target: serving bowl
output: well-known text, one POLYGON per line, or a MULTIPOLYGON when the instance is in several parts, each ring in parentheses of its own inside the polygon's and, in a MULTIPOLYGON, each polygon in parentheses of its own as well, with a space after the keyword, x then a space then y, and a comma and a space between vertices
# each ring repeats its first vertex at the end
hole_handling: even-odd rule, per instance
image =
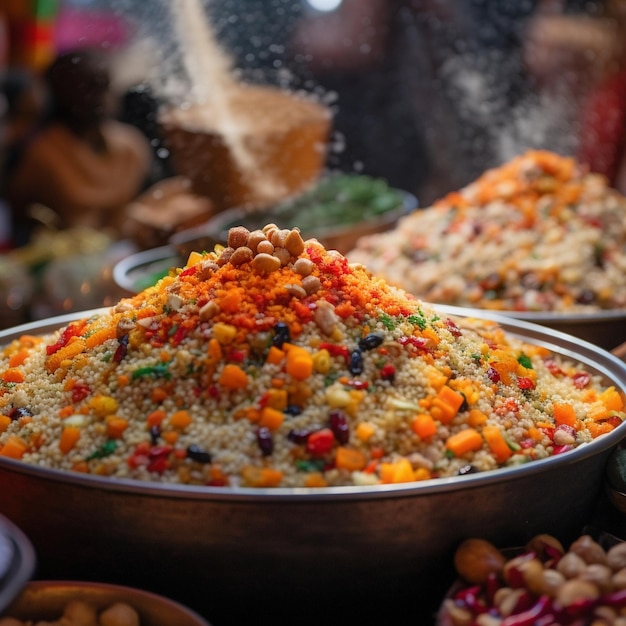
POLYGON ((328 249, 334 249, 345 255, 361 237, 389 230, 404 216, 417 209, 419 200, 412 194, 403 190, 389 188, 384 181, 364 176, 334 174, 322 179, 305 193, 275 205, 252 211, 242 207, 234 207, 216 214, 205 222, 172 235, 170 241, 184 259, 193 251, 213 249, 216 244, 222 244, 226 242, 229 229, 234 226, 245 225, 249 230, 262 229, 265 224, 274 223, 281 228, 292 228, 297 225, 311 238, 316 238, 328 249), (386 202, 376 213, 366 216, 368 205, 373 204, 378 200, 386 202), (342 213, 342 208, 353 215, 349 218, 342 213), (329 211, 322 214, 317 209, 325 208, 329 211), (357 197, 368 193, 367 199, 357 197), (350 185, 356 188, 352 193, 350 185), (375 193, 381 194, 377 199, 375 193), (392 198, 398 202, 391 202, 392 198))
MULTIPOLYGON (((613 309, 588 312, 576 312, 526 311, 516 311, 502 310, 497 312, 498 315, 509 317, 525 322, 536 324, 561 332, 565 333, 591 343, 605 350, 611 350, 615 348, 626 340, 626 310, 613 309)), ((452 305, 436 304, 439 309, 453 315, 460 308, 452 305)), ((476 315, 482 316, 482 311, 476 315)))
POLYGON ((59 619, 69 601, 81 601, 90 605, 99 613, 117 603, 127 604, 139 614, 141 626, 209 626, 209 623, 195 612, 168 598, 139 589, 117 585, 95 582, 67 581, 53 580, 49 581, 40 580, 28 582, 16 600, 5 610, 5 615, 26 621, 59 619))
MULTIPOLYGON (((373 487, 284 488, 264 489, 209 487, 133 481, 47 469, 0 457, 0 512, 24 528, 37 550, 42 577, 108 580, 146 588, 173 597, 205 615, 215 625, 257 620, 260 612, 277 623, 293 623, 295 610, 299 623, 319 623, 321 615, 335 624, 341 619, 395 619, 405 615, 417 616, 421 612, 431 615, 451 578, 452 555, 460 540, 469 536, 487 536, 498 545, 520 545, 537 532, 547 532, 567 540, 576 536, 589 520, 602 487, 605 462, 624 435, 624 425, 567 453, 513 467, 448 478, 373 487), (311 601, 321 608, 308 610, 311 601)), ((487 312, 483 318, 498 321, 507 332, 579 362, 626 394, 626 364, 604 350, 565 334, 487 312)), ((21 335, 48 333, 79 317, 75 314, 29 324, 0 333, 0 343, 7 343, 21 335)), ((476 310, 456 309, 458 316, 476 317, 476 310)))
POLYGON ((11 603, 21 590, 23 586, 33 573, 36 565, 36 556, 31 543, 22 530, 4 517, 0 516, 0 613, 11 603))

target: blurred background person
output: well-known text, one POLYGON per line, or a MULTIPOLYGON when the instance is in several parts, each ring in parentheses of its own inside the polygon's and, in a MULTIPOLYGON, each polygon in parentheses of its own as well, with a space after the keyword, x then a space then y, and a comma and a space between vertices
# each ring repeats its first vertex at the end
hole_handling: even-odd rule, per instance
POLYGON ((59 228, 85 226, 118 232, 123 224, 126 205, 144 188, 150 171, 151 157, 149 142, 138 129, 115 119, 115 109, 110 87, 110 77, 105 56, 94 50, 76 50, 59 55, 42 75, 50 96, 50 112, 47 120, 24 148, 16 161, 6 184, 6 196, 12 211, 15 245, 22 245, 29 240, 35 215, 33 209, 47 212, 40 220, 53 222, 59 228))

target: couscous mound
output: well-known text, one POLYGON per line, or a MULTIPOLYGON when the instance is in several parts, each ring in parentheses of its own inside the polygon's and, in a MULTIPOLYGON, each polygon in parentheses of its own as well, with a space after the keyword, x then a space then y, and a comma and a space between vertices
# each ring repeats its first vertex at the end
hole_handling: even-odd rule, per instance
POLYGON ((315 487, 410 482, 528 462, 563 453, 614 429, 625 419, 623 394, 577 364, 509 335, 494 322, 467 318, 451 319, 313 240, 304 241, 298 229, 282 230, 270 224, 262 230, 230 229, 227 247, 191 255, 185 267, 174 269, 155 285, 107 310, 74 321, 47 337, 24 335, 5 346, 0 354, 0 454, 40 466, 120 478, 232 487, 315 487))

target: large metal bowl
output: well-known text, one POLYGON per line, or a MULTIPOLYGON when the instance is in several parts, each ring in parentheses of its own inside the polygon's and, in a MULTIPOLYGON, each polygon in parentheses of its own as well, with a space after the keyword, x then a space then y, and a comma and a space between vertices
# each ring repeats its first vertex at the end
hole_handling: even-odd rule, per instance
MULTIPOLYGON (((217 626, 250 622, 264 617, 279 623, 339 623, 349 618, 354 623, 401 623, 409 615, 412 623, 428 624, 452 576, 452 555, 460 540, 474 536, 486 537, 499 545, 521 545, 539 531, 553 534, 565 541, 572 540, 591 519, 596 500, 601 492, 606 460, 625 434, 624 425, 610 433, 565 454, 511 468, 415 483, 369 487, 339 487, 319 489, 230 489, 128 481, 55 471, 0 457, 0 511, 24 529, 35 546, 40 560, 39 575, 51 578, 89 578, 146 588, 174 598, 200 612, 217 626)), ((480 312, 481 317, 498 320, 508 332, 580 362, 626 393, 626 364, 602 349, 564 334, 509 318, 480 312)), ((76 318, 76 314, 27 325, 0 333, 0 343, 5 343, 24 333, 46 333, 76 318)), ((476 310, 455 309, 456 315, 476 317, 476 310)))

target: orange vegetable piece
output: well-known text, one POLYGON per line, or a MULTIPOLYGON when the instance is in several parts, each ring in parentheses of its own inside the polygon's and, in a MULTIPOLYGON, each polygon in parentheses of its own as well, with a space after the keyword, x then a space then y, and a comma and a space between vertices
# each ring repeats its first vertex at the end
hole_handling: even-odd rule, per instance
POLYGON ((445 445, 447 450, 453 453, 456 457, 460 457, 470 452, 476 451, 483 447, 484 442, 483 438, 478 431, 472 428, 467 428, 452 435, 447 439, 445 445))
POLYGON ((74 414, 74 408, 72 405, 68 405, 64 407, 62 407, 59 411, 59 416, 62 418, 66 418, 73 414, 74 414))
POLYGON ((146 418, 147 425, 151 427, 158 426, 162 423, 166 416, 165 411, 159 409, 152 411, 146 418))
POLYGON ((436 434, 437 430, 437 425, 431 414, 419 414, 412 420, 411 427, 414 433, 424 440, 429 438, 436 434))
POLYGON ((0 415, 0 432, 4 432, 8 427, 11 423, 11 418, 5 415, 0 415))
POLYGON ((337 468, 341 468, 350 471, 360 471, 367 465, 367 457, 360 451, 355 449, 339 446, 336 451, 335 456, 335 464, 337 468))
POLYGON ((403 458, 391 463, 380 463, 380 475, 382 483, 397 483, 410 482, 415 480, 415 474, 412 466, 408 459, 403 458))
POLYGON ((562 424, 574 427, 576 420, 576 414, 572 405, 558 403, 553 405, 553 413, 555 422, 557 425, 562 424))
POLYGON ((475 428, 484 424, 487 420, 486 414, 481 411, 477 409, 471 409, 469 412, 468 421, 468 425, 475 428))
POLYGON ((611 386, 605 390, 600 394, 600 399, 605 406, 608 411, 622 411, 624 407, 624 402, 622 397, 615 387, 611 386))
POLYGON ((283 411, 287 407, 288 403, 288 393, 286 389, 278 389, 274 388, 267 391, 267 398, 268 396, 267 406, 275 409, 279 411, 283 411))
POLYGON ((253 466, 244 466, 241 471, 242 478, 246 484, 252 487, 276 487, 282 482, 283 474, 281 471, 271 468, 261 468, 253 466))
POLYGON ((173 413, 170 417, 169 423, 171 427, 179 429, 183 429, 189 426, 192 422, 191 416, 187 410, 180 410, 173 413))
POLYGON ((20 369, 16 368, 10 368, 5 370, 3 374, 3 378, 4 382, 9 383, 19 383, 24 382, 25 378, 24 373, 20 369))
POLYGON ((270 364, 276 365, 280 364, 285 357, 285 352, 277 347, 272 345, 269 350, 267 355, 266 362, 270 364))
POLYGON ((47 371, 51 373, 57 370, 65 359, 70 359, 79 354, 85 349, 85 340, 81 337, 74 336, 70 339, 69 343, 51 355, 47 358, 45 364, 47 371))
POLYGON ((222 370, 218 381, 220 385, 232 390, 245 388, 248 384, 248 376, 240 367, 234 364, 226 364, 222 370))
POLYGON ((100 329, 85 338, 85 344, 88 349, 90 349, 102 344, 107 340, 112 339, 116 337, 116 330, 115 326, 107 326, 100 329))
POLYGON ((167 443, 171 445, 175 444, 179 438, 179 433, 175 431, 166 431, 161 433, 161 436, 163 440, 167 443))
POLYGON ((109 437, 113 439, 120 439, 123 435, 124 431, 127 429, 129 425, 128 420, 124 419, 124 418, 112 415, 113 416, 109 416, 105 419, 106 427, 106 432, 109 437))
POLYGON ((446 424, 451 422, 458 412, 465 399, 463 395, 457 392, 447 385, 443 385, 433 400, 430 412, 433 418, 438 419, 441 423, 446 424))
POLYGON ((280 427, 284 420, 284 416, 283 412, 275 409, 269 406, 265 406, 261 411, 259 422, 258 421, 259 426, 265 426, 271 430, 275 430, 280 427))
POLYGON ((168 392, 164 388, 160 387, 154 387, 151 392, 151 398, 152 402, 159 403, 163 401, 169 396, 168 392))
POLYGON ((355 433, 359 440, 365 442, 369 440, 373 435, 375 431, 374 425, 368 422, 360 422, 356 428, 355 433))
POLYGON ((22 365, 31 352, 27 348, 22 348, 17 352, 10 357, 9 362, 9 367, 13 368, 22 365))
POLYGON ((79 439, 81 434, 81 429, 77 427, 72 426, 68 426, 63 428, 59 442, 59 447, 62 453, 67 454, 75 446, 79 439))
POLYGON ((316 488, 324 487, 328 486, 328 484, 324 477, 322 473, 318 472, 314 472, 307 474, 304 483, 305 487, 316 488))
POLYGON ((290 346, 287 352, 286 370, 288 374, 297 380, 304 380, 310 377, 313 371, 313 359, 310 353, 304 348, 294 346, 290 346))
POLYGON ((4 456, 20 460, 28 449, 28 444, 21 438, 15 435, 10 435, 5 443, 0 450, 0 456, 4 456))
POLYGON ((512 451, 508 445, 500 429, 496 426, 490 425, 486 425, 483 429, 482 434, 492 452, 497 463, 502 464, 512 455, 512 451))

